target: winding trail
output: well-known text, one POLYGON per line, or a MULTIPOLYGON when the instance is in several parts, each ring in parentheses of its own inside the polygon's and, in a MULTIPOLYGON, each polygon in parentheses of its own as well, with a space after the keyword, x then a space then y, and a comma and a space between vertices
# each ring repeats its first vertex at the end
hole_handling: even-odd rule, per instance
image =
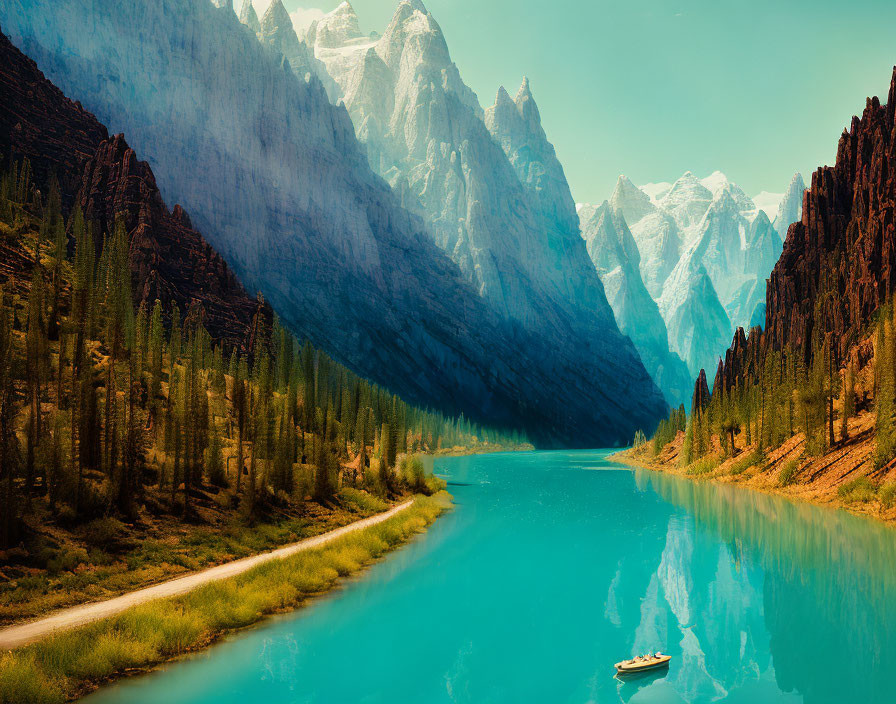
POLYGON ((20 647, 36 641, 54 632, 72 628, 115 615, 129 608, 152 600, 184 594, 206 584, 238 575, 268 561, 279 559, 322 546, 345 535, 383 522, 412 505, 415 501, 411 499, 386 511, 319 535, 304 539, 275 550, 239 559, 102 601, 79 605, 57 611, 51 615, 6 628, 0 629, 0 650, 8 650, 20 647))

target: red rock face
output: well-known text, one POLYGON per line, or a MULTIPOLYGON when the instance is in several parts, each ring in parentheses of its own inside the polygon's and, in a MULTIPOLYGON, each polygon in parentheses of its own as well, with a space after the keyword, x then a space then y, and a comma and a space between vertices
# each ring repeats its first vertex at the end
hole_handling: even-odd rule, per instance
POLYGON ((168 311, 175 301, 183 314, 201 303, 205 325, 212 337, 249 352, 253 348, 259 325, 270 325, 270 306, 249 296, 224 261, 193 227, 180 205, 170 213, 162 199, 149 164, 139 161, 121 134, 110 138, 106 129, 95 117, 67 98, 41 74, 36 65, 0 34, 0 148, 4 158, 30 159, 37 184, 46 184, 53 173, 58 179, 66 213, 79 204, 87 220, 94 223, 98 233, 111 233, 117 217, 121 217, 130 236, 130 262, 133 276, 136 306, 145 303, 149 310, 158 298, 168 311))
POLYGON ((710 397, 705 370, 701 369, 695 384, 691 407, 692 412, 705 409, 709 402, 710 397))
POLYGON ((39 71, 33 61, 16 49, 4 35, 0 34, 0 148, 5 168, 11 156, 17 159, 28 158, 31 162, 36 182, 45 185, 54 172, 59 180, 65 208, 71 206, 80 181, 81 165, 94 154, 99 143, 108 137, 107 129, 77 103, 70 100, 39 71))
POLYGON ((756 374, 766 349, 780 350, 789 346, 809 357, 814 313, 826 273, 830 272, 833 300, 828 327, 833 333, 833 344, 844 360, 859 333, 879 307, 893 295, 896 278, 896 134, 893 117, 896 109, 896 70, 895 66, 886 106, 876 98, 868 99, 861 118, 853 117, 850 127, 840 138, 834 167, 820 167, 812 176, 811 186, 804 194, 802 220, 790 225, 782 254, 768 280, 766 300, 766 323, 764 333, 755 328, 747 338, 739 329, 722 367, 723 382, 729 389, 739 379, 756 374))

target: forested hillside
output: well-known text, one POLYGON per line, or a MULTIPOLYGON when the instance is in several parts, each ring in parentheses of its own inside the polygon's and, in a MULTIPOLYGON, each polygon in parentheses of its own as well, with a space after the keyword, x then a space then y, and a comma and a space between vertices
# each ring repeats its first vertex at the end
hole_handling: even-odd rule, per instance
POLYGON ((525 442, 515 431, 499 432, 413 405, 356 375, 284 328, 267 302, 248 293, 178 205, 171 212, 160 197, 150 165, 139 160, 121 135, 111 136, 95 118, 49 83, 31 62, 0 36, 0 78, 0 322, 0 622, 36 614, 52 607, 118 593, 182 572, 279 545, 385 509, 389 501, 409 492, 431 492, 438 482, 427 476, 414 452, 518 447, 525 442))

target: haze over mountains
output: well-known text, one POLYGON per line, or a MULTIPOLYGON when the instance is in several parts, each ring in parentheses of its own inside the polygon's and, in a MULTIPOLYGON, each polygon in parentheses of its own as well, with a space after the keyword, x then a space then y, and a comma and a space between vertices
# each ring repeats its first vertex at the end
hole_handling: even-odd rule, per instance
POLYGON ((799 208, 803 182, 795 177, 774 222, 742 191, 718 172, 701 181, 688 172, 673 184, 647 184, 641 190, 622 176, 609 202, 577 210, 562 167, 544 129, 528 79, 512 98, 502 86, 485 111, 454 65, 442 30, 420 0, 402 0, 382 34, 363 32, 349 2, 317 20, 299 37, 281 0, 274 0, 259 17, 250 0, 234 8, 230 1, 142 0, 110 10, 101 2, 15 0, 0 9, 3 30, 57 83, 148 156, 165 199, 185 203, 199 229, 226 258, 249 290, 261 290, 289 326, 358 372, 413 401, 496 424, 523 427, 536 442, 585 445, 625 443, 636 429, 652 427, 667 404, 689 403, 693 376, 704 366, 711 373, 737 327, 761 319, 766 278, 781 250, 782 231, 799 208))
MULTIPOLYGON (((737 328, 763 322, 765 280, 780 253, 788 224, 799 218, 803 184, 798 173, 786 195, 763 194, 762 206, 772 211, 771 216, 719 171, 700 181, 689 172, 672 184, 647 184, 643 191, 621 178, 611 201, 613 210, 621 210, 622 227, 611 227, 613 219, 596 215, 594 208, 584 208, 577 223, 569 185, 544 128, 528 79, 524 79, 514 98, 501 86, 492 105, 482 112, 478 99, 463 82, 436 21, 419 0, 405 0, 382 35, 363 33, 352 6, 347 1, 309 26, 305 39, 342 88, 343 98, 372 165, 402 196, 404 204, 427 218, 438 240, 478 287, 510 315, 527 320, 534 311, 518 296, 508 297, 493 275, 516 265, 543 291, 561 291, 565 300, 594 308, 593 277, 576 244, 578 229, 603 283, 619 328, 632 339, 647 369, 671 403, 688 402, 692 377, 705 365, 711 374, 737 328), (612 252, 630 225, 638 261, 623 263, 612 252), (480 120, 503 151, 529 199, 522 198, 503 161, 495 157, 481 128, 480 120)), ((633 253, 624 246, 619 254, 633 253)))
MULTIPOLYGON (((666 325, 670 349, 684 360, 693 378, 704 368, 710 379, 737 328, 764 324, 765 287, 767 278, 780 255, 788 224, 799 219, 804 185, 800 174, 796 174, 781 201, 773 224, 766 212, 718 170, 702 180, 688 171, 673 183, 653 183, 638 187, 621 175, 610 199, 604 203, 628 226, 640 256, 639 269, 645 287, 656 302, 666 325)), ((579 211, 583 232, 587 232, 593 207, 583 205, 579 211)))
POLYGON ((475 97, 461 82, 434 21, 417 2, 401 4, 378 52, 366 52, 364 70, 378 71, 394 83, 391 95, 360 79, 353 84, 345 102, 370 118, 357 123, 380 140, 366 139, 371 164, 381 146, 380 162, 393 190, 371 171, 345 108, 333 105, 315 69, 296 48, 272 6, 256 28, 248 29, 228 7, 183 0, 137 0, 124 8, 97 2, 19 0, 0 7, 2 27, 56 84, 78 99, 149 158, 165 199, 184 203, 199 228, 224 255, 250 290, 261 290, 288 325, 361 373, 415 402, 484 419, 493 424, 522 427, 541 444, 591 445, 625 443, 638 428, 651 428, 666 406, 629 339, 621 335, 578 231, 571 196, 552 214, 552 199, 535 199, 504 153, 489 133, 475 97))

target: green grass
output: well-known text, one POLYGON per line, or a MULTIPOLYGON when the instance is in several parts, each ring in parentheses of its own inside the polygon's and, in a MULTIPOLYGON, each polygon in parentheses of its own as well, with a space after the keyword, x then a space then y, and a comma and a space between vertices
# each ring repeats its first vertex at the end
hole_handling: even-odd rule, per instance
POLYGON ((873 500, 877 497, 877 488, 868 477, 859 477, 838 487, 838 495, 845 503, 866 503, 873 500))
POLYGON ((882 507, 888 509, 893 507, 896 502, 896 482, 888 482, 881 487, 879 491, 879 499, 882 507))
POLYGON ((743 473, 750 467, 758 465, 762 459, 762 455, 756 450, 751 451, 753 452, 744 453, 733 462, 728 470, 730 475, 739 475, 743 473))
POLYGON ((389 508, 389 504, 380 498, 368 492, 350 487, 343 487, 340 492, 341 497, 347 502, 352 504, 357 507, 360 512, 372 514, 382 512, 389 508))
POLYGON ((101 621, 55 635, 0 657, 0 704, 54 703, 66 701, 132 668, 145 668, 206 645, 227 631, 251 625, 269 614, 299 606, 308 598, 332 588, 339 579, 361 569, 421 531, 451 504, 449 495, 442 493, 432 497, 418 496, 414 505, 381 523, 350 534, 320 548, 263 564, 234 578, 212 583, 182 596, 148 603, 101 621))
POLYGON ((697 476, 709 474, 717 468, 721 463, 721 459, 716 455, 710 455, 699 459, 689 465, 686 470, 686 474, 693 476, 697 476))
POLYGON ((778 481, 779 486, 788 486, 794 483, 800 464, 799 460, 794 459, 787 462, 781 470, 779 474, 778 481))
POLYGON ((342 488, 332 509, 312 516, 277 516, 249 525, 236 518, 223 527, 195 527, 185 534, 156 539, 130 539, 134 546, 123 553, 113 555, 108 552, 110 541, 126 533, 123 524, 114 518, 96 519, 77 529, 72 535, 82 541, 87 549, 71 543, 35 545, 32 551, 45 571, 0 583, 0 623, 38 616, 57 608, 110 597, 175 576, 279 547, 332 529, 364 517, 385 511, 389 506, 385 501, 367 492, 351 488, 342 488))

